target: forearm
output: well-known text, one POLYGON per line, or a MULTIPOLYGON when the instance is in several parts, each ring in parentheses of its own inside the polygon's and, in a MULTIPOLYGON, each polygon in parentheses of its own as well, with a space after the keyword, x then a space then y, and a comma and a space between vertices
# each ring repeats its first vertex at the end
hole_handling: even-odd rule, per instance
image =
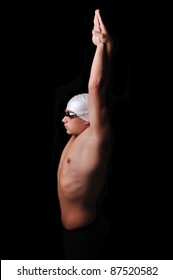
POLYGON ((90 74, 89 83, 88 88, 89 86, 89 92, 91 89, 98 88, 101 90, 103 90, 107 88, 109 80, 110 69, 111 63, 112 50, 111 46, 106 43, 104 43, 100 42, 97 46, 96 49, 92 64, 90 74))

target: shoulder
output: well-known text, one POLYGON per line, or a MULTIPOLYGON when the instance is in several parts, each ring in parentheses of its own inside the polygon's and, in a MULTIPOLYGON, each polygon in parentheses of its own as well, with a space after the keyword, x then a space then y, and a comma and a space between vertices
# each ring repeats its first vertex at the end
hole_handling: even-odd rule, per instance
POLYGON ((111 141, 111 128, 109 122, 105 122, 101 129, 97 130, 95 130, 92 126, 88 127, 85 131, 82 132, 81 137, 83 139, 82 141, 90 143, 93 145, 95 144, 98 145, 102 145, 104 143, 108 143, 108 145, 111 141))

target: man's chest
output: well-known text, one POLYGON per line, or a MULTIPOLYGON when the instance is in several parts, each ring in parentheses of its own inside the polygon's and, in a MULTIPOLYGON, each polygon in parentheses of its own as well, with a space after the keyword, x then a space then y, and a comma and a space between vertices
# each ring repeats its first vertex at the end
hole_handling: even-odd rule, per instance
POLYGON ((69 147, 65 147, 60 160, 58 171, 58 175, 61 176, 72 176, 78 173, 82 174, 83 176, 92 172, 98 167, 101 162, 100 163, 99 151, 98 147, 89 141, 86 143, 78 141, 74 141, 69 147))

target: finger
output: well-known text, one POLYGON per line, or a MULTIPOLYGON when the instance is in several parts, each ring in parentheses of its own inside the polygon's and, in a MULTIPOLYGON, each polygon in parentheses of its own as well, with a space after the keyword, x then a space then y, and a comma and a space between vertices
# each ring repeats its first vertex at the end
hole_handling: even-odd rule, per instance
POLYGON ((96 10, 96 13, 99 25, 102 32, 107 33, 107 30, 103 22, 100 14, 100 10, 96 10))
POLYGON ((99 32, 100 31, 100 27, 97 15, 95 12, 94 23, 94 27, 96 28, 93 28, 99 32))

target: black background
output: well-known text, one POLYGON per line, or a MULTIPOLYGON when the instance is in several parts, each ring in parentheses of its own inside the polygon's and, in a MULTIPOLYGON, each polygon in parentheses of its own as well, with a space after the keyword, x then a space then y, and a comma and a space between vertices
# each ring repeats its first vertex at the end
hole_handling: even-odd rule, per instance
MULTIPOLYGON (((56 186, 56 166, 62 147, 66 140, 65 132, 59 123, 60 136, 55 158, 53 153, 55 136, 54 102, 57 95, 57 89, 74 81, 80 75, 86 51, 87 63, 83 81, 86 88, 89 70, 93 55, 91 36, 94 12, 96 8, 100 9, 108 26, 118 38, 120 43, 113 71, 113 94, 115 98, 113 124, 115 135, 115 146, 110 179, 109 192, 104 204, 104 210, 111 223, 111 231, 102 253, 101 259, 162 259, 169 258, 169 249, 172 245, 171 237, 170 205, 170 184, 168 179, 169 169, 165 158, 168 154, 167 147, 167 135, 164 118, 169 111, 169 104, 163 67, 165 56, 161 56, 160 47, 164 39, 162 30, 163 12, 150 5, 121 3, 107 0, 108 1, 82 1, 81 4, 64 2, 60 4, 30 4, 23 6, 11 6, 5 9, 4 30, 4 73, 5 88, 3 96, 5 128, 5 155, 3 164, 6 170, 2 188, 4 192, 2 207, 3 219, 2 259, 64 259, 60 233, 60 214, 56 186), (130 72, 130 86, 127 86, 127 78, 130 72)), ((73 87, 71 87, 69 94, 73 94, 73 87)))

